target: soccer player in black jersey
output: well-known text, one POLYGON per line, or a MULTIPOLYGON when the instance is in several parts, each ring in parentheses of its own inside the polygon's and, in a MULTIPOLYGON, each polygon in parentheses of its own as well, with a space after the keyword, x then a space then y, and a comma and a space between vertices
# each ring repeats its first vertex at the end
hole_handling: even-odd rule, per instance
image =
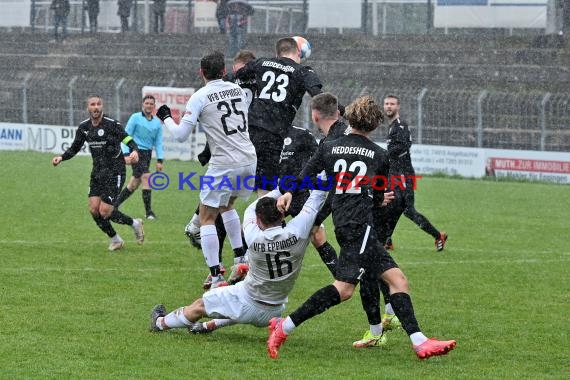
POLYGON ((110 221, 121 224, 130 225, 134 230, 136 242, 142 244, 144 239, 143 223, 141 219, 134 219, 120 212, 113 205, 124 183, 126 175, 125 162, 120 146, 121 142, 127 145, 131 150, 129 160, 135 164, 138 160, 138 148, 132 137, 127 134, 121 125, 117 121, 107 117, 103 113, 103 101, 100 96, 92 95, 87 98, 87 110, 90 114, 90 118, 82 122, 77 129, 73 143, 63 154, 52 159, 52 163, 55 167, 63 161, 70 159, 78 153, 86 141, 89 147, 93 161, 88 198, 90 212, 97 225, 111 239, 109 250, 114 251, 120 249, 124 246, 124 242, 111 225, 110 221))
POLYGON ((376 223, 383 230, 380 237, 387 249, 394 249, 391 236, 402 213, 427 233, 434 237, 436 250, 441 252, 444 248, 448 237, 445 232, 437 230, 428 219, 416 210, 414 204, 414 179, 408 177, 416 175, 411 161, 410 150, 412 143, 411 135, 407 123, 400 118, 400 99, 395 95, 387 95, 384 100, 384 111, 390 123, 387 144, 390 166, 390 179, 394 181, 392 185, 395 191, 395 200, 377 215, 383 222, 376 223), (398 183, 393 178, 399 178, 398 183))
MULTIPOLYGON (((359 282, 368 290, 368 299, 363 299, 363 305, 369 320, 371 332, 361 340, 354 343, 356 347, 371 347, 381 338, 382 328, 378 303, 378 275, 389 285, 393 307, 412 343, 417 356, 422 359, 437 355, 443 355, 455 347, 456 341, 440 341, 428 338, 421 332, 413 310, 406 277, 378 240, 372 225, 372 210, 384 195, 380 190, 384 186, 376 183, 377 176, 388 176, 388 158, 386 152, 369 139, 370 133, 377 128, 383 117, 381 108, 369 95, 357 99, 347 107, 346 116, 353 130, 349 135, 321 144, 317 152, 302 171, 299 182, 306 176, 312 177, 324 170, 334 178, 332 206, 332 214, 336 237, 341 249, 334 283, 317 291, 296 310, 285 318, 274 318, 270 321, 267 348, 270 358, 277 358, 279 349, 293 330, 303 322, 350 298, 359 282)), ((286 193, 277 203, 285 209, 290 205, 291 193, 286 193)), ((384 206, 394 194, 388 193, 381 201, 384 206)))
POLYGON ((255 146, 258 159, 256 173, 257 180, 256 184, 258 197, 263 195, 274 188, 279 174, 279 161, 284 139, 287 135, 297 111, 301 105, 303 97, 307 91, 312 97, 322 92, 322 83, 312 68, 300 64, 300 52, 296 42, 292 37, 278 39, 276 46, 277 58, 260 58, 250 62, 236 72, 236 78, 245 81, 255 79, 259 92, 257 97, 249 108, 249 131, 251 140, 255 146))

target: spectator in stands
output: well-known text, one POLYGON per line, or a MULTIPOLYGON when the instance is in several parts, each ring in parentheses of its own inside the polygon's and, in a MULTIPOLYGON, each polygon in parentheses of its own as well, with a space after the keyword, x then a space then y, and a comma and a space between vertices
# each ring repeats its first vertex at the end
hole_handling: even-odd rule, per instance
POLYGON ((229 51, 228 56, 235 56, 238 52, 240 50, 244 48, 246 44, 246 38, 248 22, 248 17, 253 15, 254 11, 253 7, 247 3, 247 0, 231 0, 227 2, 228 12, 228 16, 227 16, 229 31, 229 51))
POLYGON ((118 0, 118 13, 116 13, 120 16, 121 22, 121 32, 125 32, 129 31, 129 23, 128 19, 129 19, 132 6, 133 2, 132 0, 118 0))
POLYGON ((216 17, 218 21, 218 23, 219 29, 221 34, 226 34, 226 20, 228 13, 228 9, 227 4, 228 0, 217 0, 216 17))
POLYGON ((62 28, 62 42, 67 36, 67 17, 70 11, 70 5, 69 0, 53 0, 50 7, 54 12, 54 28, 55 38, 57 42, 59 39, 58 30, 60 25, 62 28))
POLYGON ((153 6, 154 20, 154 31, 156 34, 164 32, 164 17, 166 9, 166 0, 154 0, 153 6))
POLYGON ((97 31, 97 22, 98 16, 100 9, 99 4, 99 0, 87 0, 86 7, 89 19, 90 33, 96 33, 97 31))

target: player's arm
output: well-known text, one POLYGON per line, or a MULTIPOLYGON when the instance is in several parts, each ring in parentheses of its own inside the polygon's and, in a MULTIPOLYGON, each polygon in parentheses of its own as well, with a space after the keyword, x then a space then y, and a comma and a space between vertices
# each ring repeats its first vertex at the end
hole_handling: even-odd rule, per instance
POLYGON ((299 231, 299 237, 305 239, 309 237, 312 228, 313 228, 317 214, 325 202, 328 192, 320 190, 313 190, 304 205, 300 213, 290 221, 287 225, 299 231))
POLYGON ((191 133, 197 125, 198 117, 201 111, 201 106, 202 102, 196 94, 191 97, 187 104, 185 112, 181 120, 179 126, 172 118, 170 108, 166 105, 162 105, 158 110, 156 115, 162 120, 164 124, 177 141, 182 142, 186 141, 191 133))
POLYGON ((76 131, 75 135, 74 140, 71 145, 62 155, 53 157, 52 162, 53 165, 56 166, 63 161, 68 160, 72 158, 80 151, 83 146, 85 142, 88 131, 84 128, 79 127, 76 131))
POLYGON ((162 128, 159 128, 155 136, 155 145, 157 160, 156 166, 156 170, 160 172, 161 171, 163 170, 164 153, 163 148, 163 133, 162 128))
POLYGON ((119 122, 115 122, 114 130, 118 137, 120 142, 128 147, 130 153, 127 157, 126 162, 130 162, 130 164, 136 164, 139 158, 138 153, 138 147, 134 140, 132 136, 129 135, 119 122))

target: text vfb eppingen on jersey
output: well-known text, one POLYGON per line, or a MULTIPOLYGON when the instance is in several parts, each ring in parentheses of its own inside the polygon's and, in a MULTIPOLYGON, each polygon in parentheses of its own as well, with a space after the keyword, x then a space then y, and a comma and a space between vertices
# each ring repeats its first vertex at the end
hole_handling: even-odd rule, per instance
MULTIPOLYGON (((252 175, 231 177, 227 176, 216 177, 208 175, 200 175, 196 172, 185 173, 178 172, 178 181, 176 185, 178 190, 250 190, 265 189, 271 187, 275 188, 279 186, 286 191, 315 190, 329 191, 334 188, 337 192, 346 192, 350 193, 359 192, 363 186, 370 187, 375 190, 384 191, 403 190, 407 189, 416 190, 418 179, 423 177, 420 175, 393 175, 389 176, 379 175, 372 176, 362 175, 354 175, 349 172, 340 172, 335 175, 329 175, 323 178, 319 176, 315 178, 308 176, 301 177, 289 175, 269 177, 252 175), (256 186, 256 183, 261 183, 261 186, 256 186)), ((165 172, 154 172, 149 175, 148 182, 150 188, 154 190, 164 190, 170 186, 170 178, 165 172)))

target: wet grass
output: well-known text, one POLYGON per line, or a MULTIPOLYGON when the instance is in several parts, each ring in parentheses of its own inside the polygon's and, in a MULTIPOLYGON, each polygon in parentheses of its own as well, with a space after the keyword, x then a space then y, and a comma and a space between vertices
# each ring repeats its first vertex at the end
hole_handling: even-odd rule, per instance
MULTIPOLYGON (((0 378, 229 378, 338 379, 421 378, 431 379, 518 378, 566 378, 569 370, 565 347, 568 341, 567 317, 569 296, 570 248, 567 238, 570 192, 566 186, 545 184, 429 177, 419 180, 415 206, 437 226, 450 234, 447 250, 436 254, 431 238, 406 219, 401 221, 394 238, 396 249, 393 254, 409 278, 417 317, 426 335, 457 339, 458 347, 447 356, 423 361, 417 360, 403 331, 390 333, 388 347, 381 349, 354 350, 351 345, 368 327, 358 296, 305 323, 288 340, 278 361, 269 360, 265 350, 266 330, 247 326, 233 326, 206 336, 192 336, 181 330, 156 335, 147 332, 149 311, 155 303, 162 302, 170 309, 187 304, 202 294, 201 283, 207 272, 201 253, 188 244, 182 230, 197 204, 197 191, 178 191, 173 184, 166 190, 153 192, 154 209, 160 219, 145 222, 147 240, 143 246, 136 245, 130 227, 116 227, 128 244, 122 252, 108 253, 106 237, 97 229, 88 213, 86 198, 91 159, 78 157, 53 169, 50 154, 2 152, 2 216, 0 220, 0 378)), ((309 248, 302 273, 290 298, 288 312, 294 309, 316 290, 332 279, 313 248, 309 248)), ((204 170, 195 163, 166 161, 165 172, 175 181, 178 173, 204 170)), ((139 191, 123 207, 128 214, 141 218, 144 209, 139 191)), ((226 243, 226 264, 230 264, 230 248, 226 243)), ((331 224, 327 225, 329 236, 335 245, 331 224)))

